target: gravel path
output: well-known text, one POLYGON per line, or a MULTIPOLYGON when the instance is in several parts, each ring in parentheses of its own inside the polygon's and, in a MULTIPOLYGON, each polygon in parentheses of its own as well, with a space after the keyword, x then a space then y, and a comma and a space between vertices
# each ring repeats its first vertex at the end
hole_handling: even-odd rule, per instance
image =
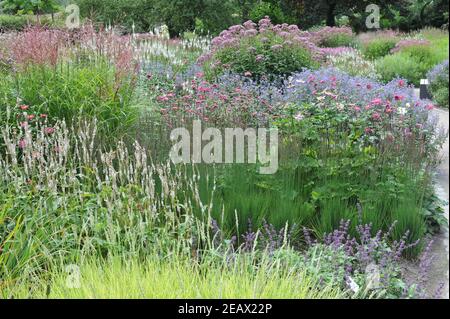
MULTIPOLYGON (((432 268, 430 272, 430 276, 428 288, 431 297, 443 282, 445 284, 442 297, 449 300, 449 233, 448 229, 436 236, 435 236, 432 250, 435 260, 432 268)), ((445 209, 445 215, 448 221, 449 219, 449 146, 449 138, 447 137, 446 141, 441 151, 441 155, 442 161, 436 172, 436 192, 439 197, 447 202, 445 209)), ((436 109, 432 112, 438 117, 439 121, 438 129, 442 129, 448 132, 449 130, 449 111, 440 109, 436 109)), ((419 96, 417 88, 415 92, 419 96)))
MULTIPOLYGON (((430 287, 438 287, 442 282, 445 283, 443 298, 449 299, 449 233, 448 229, 446 231, 436 236, 433 248, 433 252, 436 259, 430 274, 430 287)), ((449 141, 448 136, 441 152, 442 162, 438 168, 436 176, 436 191, 440 198, 444 199, 447 203, 445 210, 445 215, 448 221, 449 219, 449 204, 448 206, 449 198, 449 141)), ((439 119, 439 126, 448 132, 449 128, 449 112, 443 110, 438 109, 434 110, 439 119)))

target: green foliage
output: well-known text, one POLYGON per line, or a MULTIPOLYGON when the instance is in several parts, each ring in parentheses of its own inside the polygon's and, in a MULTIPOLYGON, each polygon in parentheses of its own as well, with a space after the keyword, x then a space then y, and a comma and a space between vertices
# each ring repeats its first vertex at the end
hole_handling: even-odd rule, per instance
POLYGON ((449 93, 448 84, 447 82, 447 86, 441 86, 441 87, 437 89, 433 89, 433 91, 431 93, 433 97, 433 99, 436 103, 439 106, 445 108, 449 108, 449 93))
POLYGON ((31 65, 16 74, 15 78, 10 78, 4 89, 7 94, 9 105, 14 105, 14 101, 19 98, 23 104, 29 105, 35 110, 48 115, 56 119, 64 119, 69 123, 78 116, 98 118, 103 129, 114 131, 119 128, 125 130, 135 117, 137 111, 131 106, 133 88, 128 80, 121 83, 116 82, 114 71, 107 63, 98 62, 85 65, 72 66, 63 64, 56 67, 40 66, 31 65))
POLYGON ((439 57, 435 53, 434 49, 429 46, 420 45, 407 47, 395 54, 386 56, 376 61, 377 72, 380 74, 383 81, 388 82, 397 77, 405 78, 411 83, 417 86, 420 84, 420 80, 426 77, 427 72, 435 65, 440 62, 439 57))
POLYGON ((428 73, 428 79, 430 80, 430 84, 429 88, 430 92, 433 97, 433 99, 439 106, 447 108, 449 107, 449 72, 448 59, 445 62, 437 66, 432 70, 428 73))
POLYGON ((28 17, 22 16, 4 15, 0 15, 0 32, 19 31, 23 30, 28 24, 29 22, 27 18, 28 17))
POLYGON ((287 22, 286 18, 282 10, 278 4, 271 3, 265 2, 261 2, 256 5, 250 13, 250 19, 256 23, 265 17, 268 16, 274 24, 288 23, 287 22))
POLYGON ((110 25, 110 24, 123 27, 128 32, 132 32, 134 24, 136 32, 147 32, 153 29, 158 23, 154 16, 153 1, 141 0, 129 1, 131 0, 113 0, 109 1, 95 0, 77 0, 76 3, 80 8, 80 14, 83 19, 89 19, 105 25, 110 25))
POLYGON ((386 38, 380 37, 382 38, 376 38, 367 43, 363 47, 363 55, 367 58, 373 60, 384 57, 384 56, 389 55, 391 51, 395 46, 398 40, 394 38, 386 38))
POLYGON ((321 44, 322 47, 336 48, 337 47, 351 47, 355 46, 355 37, 352 35, 345 34, 341 33, 335 33, 337 34, 332 34, 329 36, 325 37, 321 44))
POLYGON ((50 274, 53 279, 49 290, 45 280, 27 281, 17 287, 8 287, 7 291, 2 291, 4 297, 13 296, 17 298, 78 298, 86 299, 91 298, 206 298, 259 298, 332 299, 342 297, 345 293, 334 285, 321 283, 320 277, 312 271, 313 266, 305 262, 299 263, 293 267, 286 256, 281 256, 275 260, 268 259, 256 267, 254 258, 239 255, 234 261, 214 260, 211 253, 204 256, 199 264, 181 256, 173 256, 168 260, 159 260, 155 258, 143 261, 136 259, 126 260, 122 257, 111 257, 106 260, 94 258, 84 261, 80 268, 82 276, 79 289, 69 289, 66 284, 67 274, 61 269, 66 269, 65 265, 56 266, 50 274), (312 269, 300 269, 301 264, 312 269))
POLYGON ((80 7, 81 16, 107 25, 111 24, 123 27, 126 32, 132 32, 135 26, 134 32, 147 32, 162 24, 166 24, 169 28, 170 36, 175 37, 180 36, 185 32, 194 31, 198 22, 201 20, 204 32, 217 33, 236 22, 232 15, 232 7, 229 1, 209 0, 204 1, 188 0, 114 0, 105 2, 101 0, 77 0, 77 3, 80 7))
POLYGON ((44 13, 53 13, 57 11, 59 7, 57 0, 4 0, 0 2, 0 6, 3 6, 4 11, 14 14, 36 14, 36 15, 44 13))

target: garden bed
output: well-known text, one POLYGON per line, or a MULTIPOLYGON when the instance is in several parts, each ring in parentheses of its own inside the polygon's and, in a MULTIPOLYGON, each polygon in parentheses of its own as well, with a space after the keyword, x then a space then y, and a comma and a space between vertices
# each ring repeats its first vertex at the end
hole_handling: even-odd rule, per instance
MULTIPOLYGON (((0 145, 0 282, 2 298, 44 297, 215 298, 421 298, 440 295, 439 284, 429 285, 431 238, 446 229, 448 221, 435 191, 433 179, 448 132, 439 131, 433 102, 419 100, 414 93, 414 82, 430 73, 440 101, 445 63, 435 66, 449 57, 426 42, 448 42, 448 32, 428 30, 412 34, 355 35, 349 27, 302 31, 295 25, 275 25, 267 17, 256 23, 251 21, 231 27, 212 40, 200 37, 172 40, 163 33, 122 35, 85 25, 76 31, 31 27, 13 36, 0 35, 0 108, 2 138, 0 145), (277 132, 276 170, 271 174, 260 174, 265 163, 250 160, 250 152, 243 156, 243 163, 222 164, 217 154, 227 156, 227 145, 209 149, 206 155, 217 155, 212 163, 172 163, 173 130, 180 127, 193 134, 197 121, 219 135, 231 128, 244 130, 263 129, 277 132), (389 74, 380 71, 401 58, 410 63, 419 56, 429 58, 411 75, 408 67, 389 74), (65 288, 65 268, 74 266, 82 272, 82 289, 70 291, 65 288), (420 266, 414 276, 406 275, 403 264, 414 263, 420 266), (160 286, 141 284, 158 275, 160 286)), ((241 145, 244 150, 252 143, 248 137, 241 145)))

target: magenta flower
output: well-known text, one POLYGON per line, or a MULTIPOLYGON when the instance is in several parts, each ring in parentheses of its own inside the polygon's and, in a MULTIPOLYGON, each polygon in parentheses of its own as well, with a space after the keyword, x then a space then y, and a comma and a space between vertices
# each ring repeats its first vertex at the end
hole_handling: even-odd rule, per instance
POLYGON ((381 119, 381 115, 377 112, 376 112, 372 114, 372 119, 376 121, 382 120, 381 119))
POLYGON ((382 103, 382 99, 378 98, 377 98, 371 101, 372 106, 373 105, 381 105, 382 103))
POLYGON ((55 131, 56 130, 52 127, 47 127, 44 129, 44 133, 50 135, 54 133, 55 131))
POLYGON ((18 142, 18 146, 20 149, 24 149, 26 146, 26 141, 23 139, 22 139, 18 142))

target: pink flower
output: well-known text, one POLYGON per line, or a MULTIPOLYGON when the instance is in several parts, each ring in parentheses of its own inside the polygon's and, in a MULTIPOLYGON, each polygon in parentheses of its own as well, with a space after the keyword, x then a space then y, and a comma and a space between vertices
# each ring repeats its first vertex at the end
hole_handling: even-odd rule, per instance
POLYGON ((44 129, 44 133, 50 135, 54 133, 55 131, 56 130, 52 127, 47 127, 44 129))
POLYGON ((372 85, 371 84, 367 84, 366 88, 369 90, 373 89, 372 88, 372 85))
POLYGON ((29 119, 27 120, 33 120, 35 117, 35 115, 31 114, 30 115, 29 114, 27 118, 29 119))
POLYGON ((401 101, 405 98, 403 96, 399 95, 395 95, 394 98, 396 101, 401 101))
POLYGON ((249 77, 253 76, 252 75, 252 73, 250 71, 246 71, 244 74, 244 76, 249 77))
POLYGON ((23 111, 25 111, 29 109, 29 106, 27 105, 20 105, 19 108, 23 111))
POLYGON ((165 102, 169 101, 169 98, 166 96, 161 96, 156 99, 160 102, 165 102))
POLYGON ((373 129, 369 127, 365 129, 365 133, 368 134, 372 134, 373 133, 373 129))
POLYGON ((373 105, 380 105, 382 104, 382 100, 379 98, 377 98, 371 101, 372 106, 373 105))
POLYGON ((382 120, 381 119, 381 115, 377 112, 376 112, 372 114, 372 119, 376 121, 382 120))
POLYGON ((24 149, 26 146, 26 141, 23 139, 22 139, 18 142, 18 146, 20 149, 24 149))
POLYGON ((44 118, 43 119, 48 117, 48 115, 46 114, 40 114, 40 118, 44 118))
POLYGON ((357 106, 355 106, 354 109, 356 112, 360 112, 361 110, 361 108, 357 106))
POLYGON ((427 110, 430 111, 434 109, 434 105, 432 104, 427 104, 426 107, 427 110))
POLYGON ((398 86, 401 87, 403 87, 405 85, 405 81, 403 80, 399 80, 398 82, 398 86))
POLYGON ((211 88, 200 86, 198 89, 198 91, 202 93, 206 93, 211 91, 211 88))

